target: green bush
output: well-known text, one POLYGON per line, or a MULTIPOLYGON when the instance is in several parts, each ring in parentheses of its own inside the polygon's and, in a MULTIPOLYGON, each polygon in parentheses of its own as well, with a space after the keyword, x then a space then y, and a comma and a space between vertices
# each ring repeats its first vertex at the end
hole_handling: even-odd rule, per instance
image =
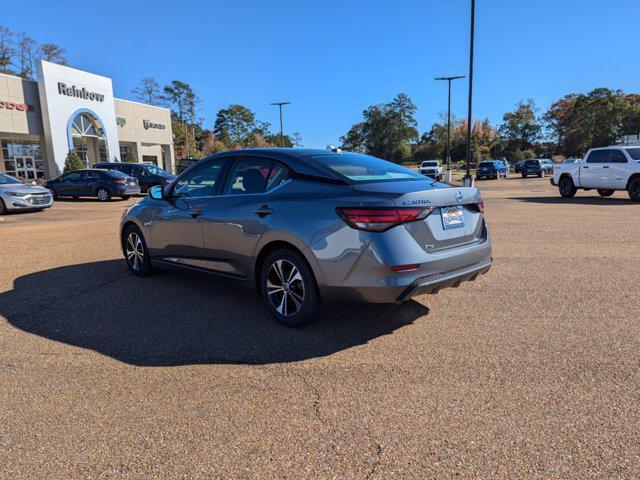
POLYGON ((138 163, 131 150, 128 150, 122 159, 123 162, 128 163, 138 163))
POLYGON ((80 156, 76 151, 72 149, 69 152, 66 158, 64 166, 63 173, 67 173, 71 171, 85 168, 84 162, 80 156))

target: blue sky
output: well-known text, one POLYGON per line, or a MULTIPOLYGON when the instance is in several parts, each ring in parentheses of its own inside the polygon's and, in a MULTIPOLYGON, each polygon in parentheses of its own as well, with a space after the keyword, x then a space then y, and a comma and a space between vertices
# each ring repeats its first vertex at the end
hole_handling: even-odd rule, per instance
MULTIPOLYGON (((469 0, 323 1, 275 1, 239 0, 222 2, 128 1, 58 2, 29 0, 1 9, 0 24, 28 33, 38 41, 62 44, 68 51, 68 60, 76 67, 113 77, 116 97, 132 99, 131 90, 142 76, 155 76, 162 85, 176 78, 190 83, 202 100, 204 126, 211 129, 217 110, 232 103, 244 104, 278 129, 277 109, 268 103, 284 99, 294 103, 285 110, 285 132, 300 131, 306 147, 321 147, 334 142, 354 124, 368 105, 389 101, 397 92, 405 92, 416 102, 420 133, 427 129, 446 108, 446 82, 433 82, 434 76, 467 74, 469 0)), ((532 98, 542 110, 562 95, 603 86, 640 94, 640 0, 477 0, 474 94, 474 118, 487 117, 496 122, 521 99, 532 98)), ((459 80, 454 84, 452 110, 458 116, 466 116, 467 83, 459 80)))

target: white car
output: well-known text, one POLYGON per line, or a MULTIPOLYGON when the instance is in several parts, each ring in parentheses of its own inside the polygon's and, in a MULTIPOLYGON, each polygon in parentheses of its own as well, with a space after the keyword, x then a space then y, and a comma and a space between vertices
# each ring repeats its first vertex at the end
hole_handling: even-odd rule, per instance
POLYGON ((50 191, 44 187, 32 185, 24 184, 20 181, 6 174, 0 173, 0 214, 4 214, 10 211, 36 211, 51 207, 53 203, 53 199, 50 191))
POLYGON ((612 195, 617 190, 626 190, 633 201, 640 201, 640 146, 632 147, 612 146, 590 149, 584 158, 574 163, 555 164, 551 183, 559 187, 560 195, 564 198, 572 198, 578 189, 590 190, 595 188, 599 195, 605 197, 612 195))
POLYGON ((438 160, 428 160, 422 162, 419 168, 419 174, 433 178, 438 181, 442 178, 442 168, 438 160))

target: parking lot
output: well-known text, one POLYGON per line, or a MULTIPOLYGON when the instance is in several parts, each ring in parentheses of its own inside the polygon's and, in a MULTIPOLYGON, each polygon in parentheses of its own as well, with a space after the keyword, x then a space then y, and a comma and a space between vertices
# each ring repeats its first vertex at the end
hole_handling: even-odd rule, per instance
POLYGON ((289 329, 273 322, 254 292, 183 273, 164 272, 145 279, 128 274, 119 249, 117 230, 122 209, 137 199, 102 204, 94 200, 59 201, 47 212, 5 216, 0 232, 0 478, 286 478, 299 479, 499 477, 506 478, 637 478, 640 474, 640 335, 638 286, 640 258, 640 205, 631 202, 624 191, 606 199, 582 190, 572 200, 562 200, 548 179, 518 178, 478 183, 485 199, 487 220, 494 245, 494 267, 479 280, 401 305, 328 305, 320 322, 302 329, 289 329))

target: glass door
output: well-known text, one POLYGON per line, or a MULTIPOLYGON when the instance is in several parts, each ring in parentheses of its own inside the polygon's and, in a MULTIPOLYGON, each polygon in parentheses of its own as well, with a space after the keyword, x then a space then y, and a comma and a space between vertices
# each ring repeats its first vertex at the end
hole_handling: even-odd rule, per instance
POLYGON ((16 175, 20 180, 25 181, 34 181, 37 177, 37 170, 35 162, 35 158, 32 156, 16 156, 14 158, 16 175))

